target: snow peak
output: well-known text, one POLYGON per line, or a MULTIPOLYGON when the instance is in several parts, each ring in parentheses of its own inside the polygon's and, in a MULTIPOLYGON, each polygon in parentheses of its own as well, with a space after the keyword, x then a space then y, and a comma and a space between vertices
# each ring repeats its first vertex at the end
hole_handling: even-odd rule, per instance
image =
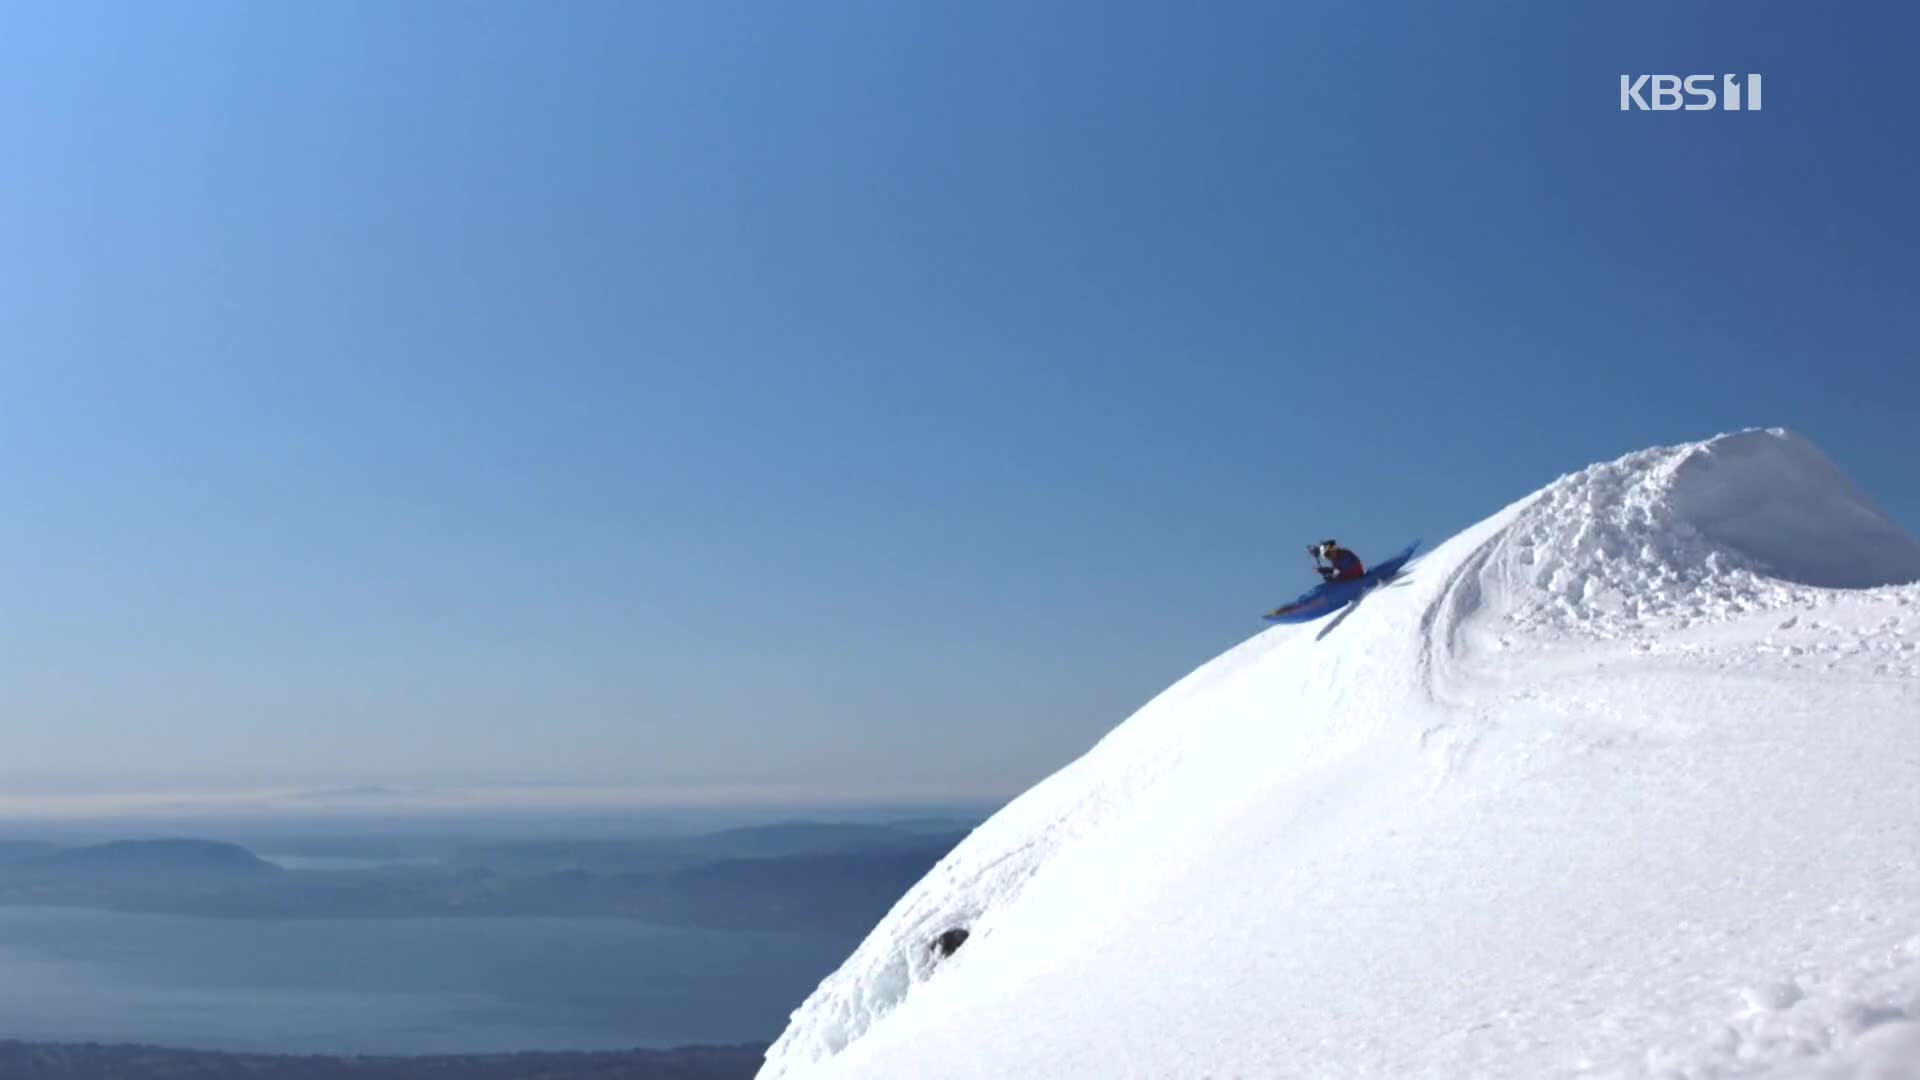
MULTIPOLYGON (((1620 110, 1701 111, 1719 108, 1728 111, 1739 111, 1743 109, 1742 76, 1734 74, 1718 75, 1721 91, 1716 95, 1714 75, 1622 75, 1620 79, 1620 110)), ((1758 74, 1745 75, 1745 111, 1760 111, 1762 102, 1762 76, 1758 74)))

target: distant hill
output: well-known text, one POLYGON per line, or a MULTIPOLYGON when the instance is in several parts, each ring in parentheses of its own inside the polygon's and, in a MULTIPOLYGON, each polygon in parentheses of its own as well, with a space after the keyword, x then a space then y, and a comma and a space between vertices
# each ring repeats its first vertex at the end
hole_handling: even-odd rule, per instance
POLYGON ((339 788, 303 791, 280 797, 293 802, 377 801, 417 800, 428 796, 428 792, 374 785, 359 785, 339 788))
POLYGON ((920 834, 867 826, 826 826, 797 823, 693 838, 667 838, 665 851, 653 841, 559 841, 501 845, 492 862, 285 870, 234 844, 201 840, 126 841, 45 852, 0 866, 0 905, 63 906, 150 913, 245 918, 309 918, 519 916, 612 916, 670 925, 732 930, 803 931, 860 935, 964 837, 964 833, 920 834), (806 850, 839 845, 857 850, 806 850), (682 842, 701 846, 675 851, 682 842), (738 851, 777 853, 739 856, 738 851))
POLYGON ((888 828, 919 833, 967 833, 981 823, 982 818, 943 817, 916 817, 890 820, 884 823, 888 828))
POLYGON ((96 878, 118 876, 269 877, 283 871, 240 846, 224 842, 193 839, 154 839, 117 841, 80 847, 55 849, 19 860, 15 868, 43 876, 96 878))

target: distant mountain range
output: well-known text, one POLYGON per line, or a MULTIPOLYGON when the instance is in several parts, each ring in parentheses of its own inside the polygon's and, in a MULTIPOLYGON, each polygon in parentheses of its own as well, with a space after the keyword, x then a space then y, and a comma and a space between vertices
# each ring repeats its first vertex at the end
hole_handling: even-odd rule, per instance
POLYGON ((237 844, 201 839, 130 840, 74 847, 15 844, 0 848, 0 905, 71 906, 136 912, 246 918, 482 916, 615 916, 671 925, 737 930, 792 930, 861 934, 965 835, 962 831, 931 833, 885 826, 791 822, 692 836, 615 840, 563 838, 467 845, 437 863, 322 869, 284 869, 237 844))
POLYGON ((241 846, 218 841, 191 839, 123 840, 71 848, 50 848, 14 861, 12 869, 44 875, 82 877, 163 875, 237 878, 272 876, 283 871, 241 846))

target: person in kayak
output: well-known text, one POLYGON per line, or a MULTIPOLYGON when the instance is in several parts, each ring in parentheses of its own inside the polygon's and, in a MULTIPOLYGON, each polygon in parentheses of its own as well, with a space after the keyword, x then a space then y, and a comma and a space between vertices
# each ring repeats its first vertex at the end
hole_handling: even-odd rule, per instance
POLYGON ((1316 569, 1324 581, 1331 582, 1357 579, 1364 575, 1365 568, 1361 560, 1353 552, 1339 546, 1336 541, 1330 539, 1310 547, 1308 552, 1316 558, 1316 569), (1330 565, 1319 565, 1321 559, 1326 560, 1330 565))

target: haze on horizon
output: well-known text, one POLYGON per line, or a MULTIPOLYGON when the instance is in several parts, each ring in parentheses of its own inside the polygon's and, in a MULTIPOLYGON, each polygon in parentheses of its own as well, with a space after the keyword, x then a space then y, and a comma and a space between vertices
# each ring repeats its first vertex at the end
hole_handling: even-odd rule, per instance
POLYGON ((1048 774, 1194 665, 1261 629, 1257 615, 1311 583, 1303 544, 1334 535, 1368 556, 1452 533, 1565 471, 1639 448, 1776 423, 1806 433, 1908 530, 1920 527, 1912 415, 1920 384, 1913 99, 1900 86, 1920 16, 1897 4, 1817 17, 1797 8, 1366 7, 1170 6, 884 5, 254 5, 225 0, 182 7, 93 2, 8 8, 0 25, 0 549, 0 784, 20 806, 157 793, 237 794, 349 787, 612 792, 637 801, 1003 799, 1048 774), (1628 115, 1615 108, 1620 69, 1763 71, 1764 113, 1628 115))
POLYGON ((97 826, 110 832, 130 826, 158 825, 200 830, 293 824, 322 831, 387 825, 404 830, 424 822, 464 820, 495 825, 538 823, 639 827, 667 822, 715 827, 766 821, 810 819, 883 821, 927 817, 967 822, 982 819, 1005 800, 931 787, 886 789, 872 786, 849 794, 826 793, 802 786, 702 784, 678 788, 631 785, 544 784, 337 788, 248 788, 233 785, 120 787, 108 780, 62 788, 19 784, 0 794, 0 827, 17 832, 52 826, 97 826))

